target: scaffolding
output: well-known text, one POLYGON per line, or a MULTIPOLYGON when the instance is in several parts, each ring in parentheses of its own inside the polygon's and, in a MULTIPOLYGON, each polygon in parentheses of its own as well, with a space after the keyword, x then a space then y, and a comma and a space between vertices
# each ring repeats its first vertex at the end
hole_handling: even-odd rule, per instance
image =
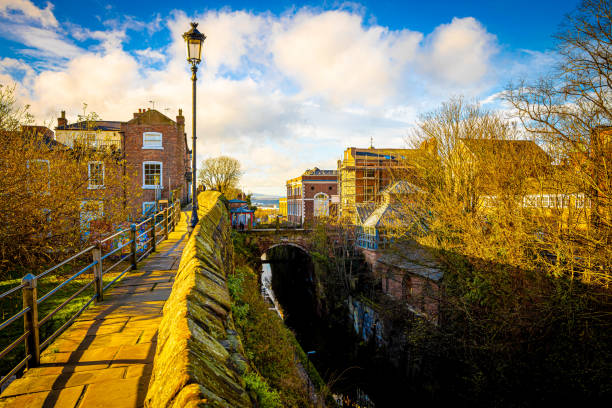
POLYGON ((405 168, 406 164, 405 160, 414 153, 415 149, 392 149, 360 148, 350 147, 345 150, 343 160, 338 161, 338 180, 340 199, 340 216, 354 218, 357 214, 357 207, 366 204, 379 204, 382 199, 382 191, 392 183, 395 169, 405 168))

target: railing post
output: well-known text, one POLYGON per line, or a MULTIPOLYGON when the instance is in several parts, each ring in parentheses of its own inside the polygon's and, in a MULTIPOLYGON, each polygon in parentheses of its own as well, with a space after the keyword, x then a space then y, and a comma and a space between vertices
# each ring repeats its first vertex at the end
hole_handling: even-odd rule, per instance
POLYGON ((136 270, 137 268, 137 262, 136 251, 137 247, 136 242, 136 224, 131 224, 130 232, 131 246, 131 258, 132 270, 136 270))
POLYGON ((173 233, 175 231, 176 221, 176 207, 173 202, 172 208, 171 219, 171 227, 173 233))
POLYGON ((175 202, 174 221, 174 228, 179 223, 180 219, 180 205, 181 204, 177 205, 177 202, 175 202))
POLYGON ((93 250, 92 251, 93 262, 95 262, 94 269, 94 281, 96 297, 96 303, 102 302, 103 298, 103 271, 101 255, 102 253, 101 246, 100 242, 96 242, 93 250))
POLYGON ((24 331, 29 333, 26 339, 26 354, 30 354, 32 357, 27 363, 28 368, 40 366, 40 344, 38 320, 37 291, 37 279, 31 272, 22 278, 22 283, 27 284, 22 290, 23 304, 24 309, 29 308, 28 312, 24 314, 24 331))
POLYGON ((151 235, 152 239, 151 240, 151 244, 152 252, 155 252, 156 250, 156 226, 155 215, 153 215, 151 224, 152 226, 151 231, 151 235))
POLYGON ((164 210, 164 225, 165 235, 165 239, 168 239, 169 231, 169 226, 168 219, 169 209, 167 206, 164 210))

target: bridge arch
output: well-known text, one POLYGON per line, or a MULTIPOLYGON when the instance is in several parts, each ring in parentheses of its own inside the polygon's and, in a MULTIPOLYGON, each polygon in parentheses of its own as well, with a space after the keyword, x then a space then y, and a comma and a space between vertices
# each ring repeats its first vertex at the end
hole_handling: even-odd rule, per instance
POLYGON ((310 255, 311 244, 310 241, 310 234, 311 230, 301 229, 292 229, 278 230, 270 229, 260 230, 255 229, 245 231, 247 243, 256 246, 259 250, 259 257, 271 249, 281 246, 291 246, 299 249, 310 255))
POLYGON ((310 254, 310 250, 303 245, 299 243, 293 242, 279 242, 277 243, 273 243, 266 248, 261 248, 262 252, 262 257, 269 251, 274 248, 282 246, 291 246, 299 249, 308 254, 310 254))

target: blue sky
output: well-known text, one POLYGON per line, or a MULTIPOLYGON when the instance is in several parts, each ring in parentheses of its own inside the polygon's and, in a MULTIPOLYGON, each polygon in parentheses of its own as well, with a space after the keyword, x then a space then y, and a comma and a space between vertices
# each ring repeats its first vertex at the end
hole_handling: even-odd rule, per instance
POLYGON ((435 109, 441 102, 459 94, 493 108, 503 108, 495 97, 509 81, 544 74, 555 61, 553 36, 564 16, 575 8, 578 1, 479 1, 265 2, 181 2, 153 1, 141 2, 0 0, 0 84, 17 83, 19 100, 29 104, 38 121, 49 123, 63 109, 73 120, 84 106, 108 120, 126 120, 139 108, 153 106, 172 118, 181 107, 190 118, 190 82, 181 36, 194 19, 207 36, 198 85, 198 160, 225 153, 240 159, 244 166, 243 188, 260 193, 283 194, 285 181, 314 166, 332 168, 346 146, 367 146, 372 136, 377 147, 403 147, 419 114, 435 109))

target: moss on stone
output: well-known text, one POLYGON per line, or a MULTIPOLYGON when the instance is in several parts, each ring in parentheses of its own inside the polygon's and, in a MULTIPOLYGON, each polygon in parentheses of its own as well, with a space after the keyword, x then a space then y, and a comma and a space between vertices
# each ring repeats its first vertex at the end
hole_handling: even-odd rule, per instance
POLYGON ((230 407, 245 408, 252 407, 251 399, 245 390, 243 375, 249 369, 240 340, 236 334, 230 311, 231 303, 225 278, 233 266, 228 214, 219 192, 203 192, 198 197, 200 221, 192 233, 184 249, 171 294, 163 309, 163 318, 159 327, 158 340, 153 370, 145 405, 150 408, 173 407, 230 407))

